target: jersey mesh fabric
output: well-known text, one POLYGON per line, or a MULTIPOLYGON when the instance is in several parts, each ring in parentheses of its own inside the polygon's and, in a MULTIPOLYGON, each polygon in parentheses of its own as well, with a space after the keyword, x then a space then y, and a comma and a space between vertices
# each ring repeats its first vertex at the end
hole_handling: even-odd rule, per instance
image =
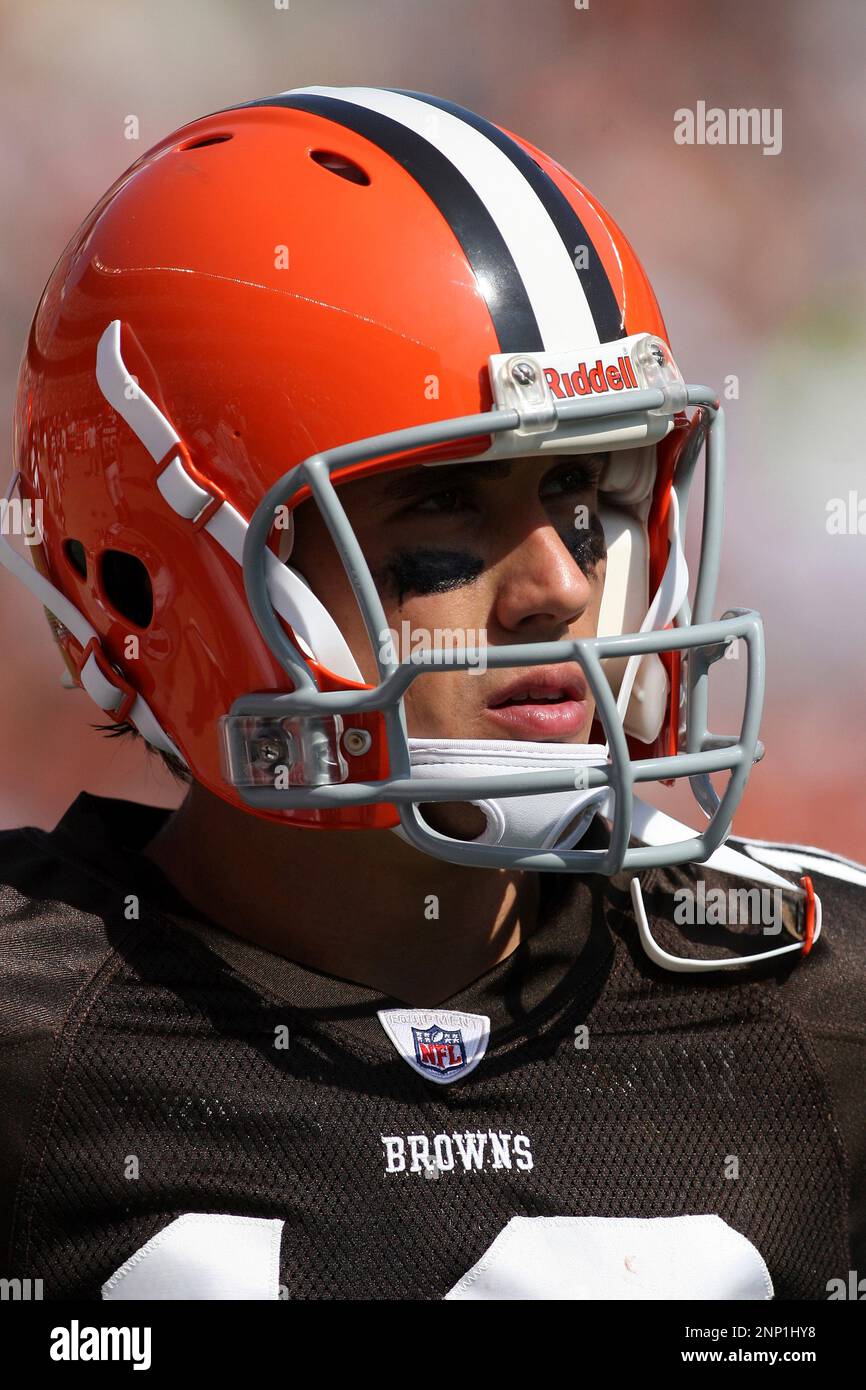
POLYGON ((190 1210, 283 1218, 281 1280, 290 1298, 440 1298, 465 1274, 513 1215, 660 1216, 714 1211, 755 1244, 769 1266, 777 1298, 826 1298, 826 1281, 847 1271, 844 1153, 820 1070, 802 1032, 750 984, 711 986, 659 975, 640 957, 632 926, 615 907, 589 931, 596 948, 591 969, 583 958, 550 1001, 488 1055, 478 1070, 453 1087, 436 1087, 378 1042, 375 1001, 338 1008, 298 1008, 264 996, 199 943, 154 917, 112 932, 115 952, 78 997, 50 1063, 50 1078, 30 1137, 12 1247, 16 1273, 44 1278, 46 1298, 97 1297, 106 1278, 171 1219, 190 1210), (499 1161, 488 1139, 481 1166, 440 1171, 386 1172, 382 1136, 491 1134, 526 1135, 532 1167, 499 1161), (274 1048, 275 1029, 289 1027, 289 1048, 274 1048), (575 1047, 575 1027, 588 1024, 588 1047, 575 1047), (724 1175, 733 1157, 740 1176, 724 1175))

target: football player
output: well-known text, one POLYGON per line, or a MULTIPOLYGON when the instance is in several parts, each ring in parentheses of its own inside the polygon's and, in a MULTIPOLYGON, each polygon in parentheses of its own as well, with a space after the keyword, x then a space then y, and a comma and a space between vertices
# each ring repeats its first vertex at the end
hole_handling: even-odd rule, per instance
POLYGON ((32 565, 5 539, 0 557, 47 611, 72 684, 86 691, 118 731, 140 735, 188 787, 177 812, 82 793, 51 833, 27 827, 0 835, 0 956, 3 964, 0 1248, 8 1277, 43 1280, 45 1297, 105 1299, 827 1299, 866 1258, 866 1047, 861 868, 823 850, 728 838, 760 745, 764 639, 757 612, 715 609, 724 495, 724 419, 715 391, 683 378, 646 273, 616 222, 571 173, 523 139, 451 102, 404 90, 308 87, 221 111, 174 131, 118 178, 69 242, 38 304, 21 367, 10 500, 33 506, 42 526, 32 565), (747 675, 739 730, 711 733, 707 713, 714 664, 736 645, 747 675), (688 783, 697 802, 698 832, 652 808, 643 783, 688 783), (691 582, 683 542, 690 484, 705 472, 701 554, 691 582))

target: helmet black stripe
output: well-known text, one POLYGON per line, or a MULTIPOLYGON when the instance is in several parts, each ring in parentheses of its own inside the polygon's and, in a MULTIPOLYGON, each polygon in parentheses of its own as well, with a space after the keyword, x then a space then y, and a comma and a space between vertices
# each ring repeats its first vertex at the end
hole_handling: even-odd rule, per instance
POLYGON ((454 102, 420 92, 395 88, 390 90, 437 107, 470 125, 493 143, 507 156, 528 182, 550 217, 573 263, 577 247, 587 247, 587 265, 576 270, 601 342, 613 341, 624 335, 622 314, 608 276, 597 252, 580 218, 565 196, 551 178, 520 145, 491 122, 454 102))
POLYGON ((462 246, 490 313, 501 352, 540 351, 544 345, 537 319, 518 268, 493 218, 471 184, 433 144, 401 123, 350 100, 312 94, 287 93, 244 103, 234 109, 264 106, 280 106, 319 115, 356 132, 392 156, 415 179, 438 208, 462 246))

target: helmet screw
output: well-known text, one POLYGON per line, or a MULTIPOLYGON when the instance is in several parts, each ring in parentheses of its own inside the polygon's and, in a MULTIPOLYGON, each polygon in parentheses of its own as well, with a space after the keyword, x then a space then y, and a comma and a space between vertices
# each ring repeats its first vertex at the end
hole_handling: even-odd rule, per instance
POLYGON ((519 361, 512 366, 512 376, 516 382, 521 385, 529 385, 535 382, 536 378, 536 372, 533 364, 527 361, 519 361))
POLYGON ((257 758, 270 763, 275 763, 281 756, 282 750, 279 744, 273 740, 260 739, 255 746, 255 749, 257 758))
POLYGON ((372 743, 372 737, 368 731, 357 728, 351 728, 345 731, 343 738, 343 745, 347 752, 354 756, 358 756, 368 751, 372 743))

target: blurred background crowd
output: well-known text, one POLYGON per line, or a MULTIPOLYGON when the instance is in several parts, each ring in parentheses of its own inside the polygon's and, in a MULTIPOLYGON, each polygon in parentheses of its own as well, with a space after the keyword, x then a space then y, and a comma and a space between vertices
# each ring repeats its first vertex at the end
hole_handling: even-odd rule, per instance
MULTIPOLYGON (((518 133, 557 158, 597 195, 623 227, 652 277, 685 378, 719 387, 736 377, 735 398, 727 400, 729 479, 727 533, 718 607, 753 606, 764 614, 769 649, 764 761, 753 778, 734 829, 760 837, 823 845, 866 860, 859 794, 866 765, 864 694, 866 683, 866 535, 828 533, 828 506, 835 498, 866 497, 859 419, 866 369, 866 238, 863 233, 866 28, 861 0, 589 0, 587 8, 562 0, 321 0, 168 0, 5 0, 0 10, 0 245, 0 423, 11 460, 11 420, 19 358, 40 292, 67 239, 106 187, 151 145, 180 124, 223 106, 308 84, 399 86, 447 96, 518 133), (782 152, 765 156, 758 145, 681 145, 674 140, 675 111, 707 106, 781 109, 782 152), (124 138, 130 114, 140 121, 139 141, 124 138)), ((90 728, 104 718, 84 694, 60 689, 61 660, 36 601, 0 570, 0 827, 53 826, 79 790, 174 806, 183 793, 140 744, 105 739, 90 728)), ((711 714, 718 730, 736 714, 733 669, 711 714)), ((657 803, 677 816, 699 814, 683 794, 658 792, 657 803)), ((693 557, 699 507, 689 515, 693 557)))

